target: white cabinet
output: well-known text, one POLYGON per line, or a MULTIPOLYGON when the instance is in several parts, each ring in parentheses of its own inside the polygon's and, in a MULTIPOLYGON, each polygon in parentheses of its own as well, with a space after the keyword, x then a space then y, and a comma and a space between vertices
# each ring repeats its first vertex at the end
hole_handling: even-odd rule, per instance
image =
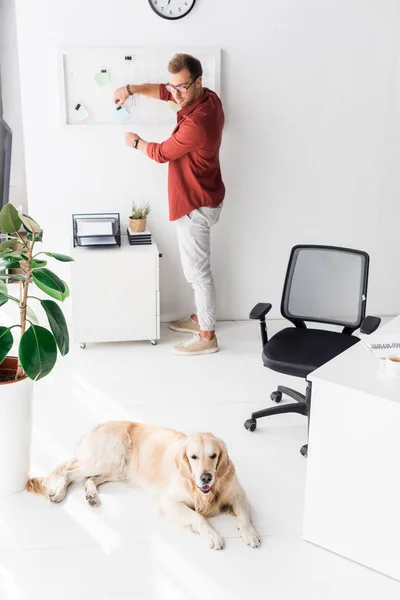
POLYGON ((145 246, 130 246, 126 236, 121 236, 121 247, 77 247, 72 250, 72 255, 75 261, 72 265, 72 288, 71 293, 74 340, 82 345, 91 342, 105 342, 149 340, 154 344, 160 335, 159 266, 159 252, 156 243, 145 246))

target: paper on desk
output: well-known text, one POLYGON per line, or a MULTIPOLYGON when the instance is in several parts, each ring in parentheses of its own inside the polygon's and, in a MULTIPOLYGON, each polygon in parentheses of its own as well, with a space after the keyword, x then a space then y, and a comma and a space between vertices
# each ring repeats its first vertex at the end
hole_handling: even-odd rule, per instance
POLYGON ((80 218, 76 219, 77 233, 78 236, 107 235, 113 235, 113 225, 110 220, 100 219, 89 219, 80 218))
POLYGON ((400 356, 400 334, 387 334, 378 332, 372 335, 360 336, 360 337, 363 342, 376 357, 381 358, 386 358, 391 355, 395 355, 400 356))
POLYGON ((104 245, 114 245, 116 244, 116 240, 114 236, 92 236, 94 237, 85 238, 81 238, 80 240, 80 244, 81 246, 104 245))

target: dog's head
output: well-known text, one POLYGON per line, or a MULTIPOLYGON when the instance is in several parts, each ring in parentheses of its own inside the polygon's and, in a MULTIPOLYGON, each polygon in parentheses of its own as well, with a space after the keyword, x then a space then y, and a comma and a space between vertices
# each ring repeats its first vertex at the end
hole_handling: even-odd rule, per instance
POLYGON ((231 464, 225 443, 210 433, 199 433, 188 436, 182 443, 177 458, 177 465, 181 476, 187 479, 192 479, 199 490, 204 494, 208 494, 216 482, 227 475, 231 468, 231 464))

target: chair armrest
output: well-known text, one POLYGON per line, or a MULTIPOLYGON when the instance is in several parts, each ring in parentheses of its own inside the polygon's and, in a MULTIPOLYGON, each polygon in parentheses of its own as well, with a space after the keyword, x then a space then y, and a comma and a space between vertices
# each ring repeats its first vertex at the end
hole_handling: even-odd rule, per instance
POLYGON ((362 323, 360 328, 360 332, 363 334, 370 334, 377 330, 382 320, 378 317, 372 316, 368 316, 366 317, 365 317, 362 323))
POLYGON ((257 320, 261 320, 265 319, 266 314, 271 310, 272 306, 270 303, 258 303, 251 311, 249 317, 251 319, 257 320))

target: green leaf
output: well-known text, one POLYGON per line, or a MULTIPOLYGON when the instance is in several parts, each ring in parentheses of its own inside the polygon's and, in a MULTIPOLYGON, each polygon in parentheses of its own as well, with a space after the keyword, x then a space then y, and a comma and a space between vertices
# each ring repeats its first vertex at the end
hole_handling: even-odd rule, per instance
POLYGON ((46 328, 36 325, 31 325, 21 338, 19 346, 19 359, 24 370, 29 378, 36 381, 46 376, 53 368, 55 364, 57 356, 57 346, 53 335, 46 328))
POLYGON ((13 345, 13 337, 9 328, 0 325, 0 364, 1 364, 11 349, 13 345))
POLYGON ((39 320, 34 311, 28 306, 27 307, 27 317, 30 321, 36 325, 40 324, 39 323, 39 320))
POLYGON ((42 232, 41 228, 36 221, 27 215, 26 215, 22 213, 18 213, 18 215, 26 231, 35 234, 42 232))
POLYGON ((28 234, 27 232, 27 239, 31 241, 40 242, 42 242, 43 236, 43 231, 40 231, 40 232, 33 234, 29 232, 28 234))
POLYGON ((2 257, 4 258, 0 258, 0 271, 12 268, 19 268, 20 266, 19 262, 14 258, 13 257, 7 258, 9 257, 2 257))
POLYGON ((39 260, 33 260, 31 264, 31 269, 35 269, 44 267, 47 263, 47 261, 39 260))
POLYGON ((10 248, 6 249, 4 249, 4 250, 0 252, 0 256, 1 258, 5 258, 9 256, 14 250, 10 248))
POLYGON ((15 297, 8 294, 8 290, 3 281, 0 281, 0 285, 4 285, 5 287, 5 291, 0 286, 0 306, 4 305, 9 299, 19 304, 19 299, 15 297))
POLYGON ((23 260, 28 260, 28 258, 26 254, 24 253, 23 249, 19 249, 21 250, 16 250, 9 252, 8 252, 2 257, 7 259, 11 258, 15 258, 15 259, 20 261, 23 260))
MULTIPOLYGON (((8 294, 4 294, 0 293, 0 299, 5 298, 10 299, 19 304, 19 299, 15 297, 8 294)), ((3 305, 5 303, 4 301, 3 305)))
POLYGON ((11 280, 22 281, 26 280, 26 276, 25 275, 11 274, 9 275, 0 275, 0 280, 10 279, 11 280))
POLYGON ((70 291, 68 286, 66 282, 64 280, 63 283, 65 287, 65 291, 63 295, 63 301, 70 296, 70 291))
POLYGON ((21 225, 21 221, 15 208, 12 204, 9 203, 4 206, 0 212, 0 229, 9 234, 15 233, 20 229, 21 225))
POLYGON ((11 240, 6 240, 0 243, 0 252, 1 252, 7 249, 13 249, 16 245, 18 242, 18 240, 13 239, 11 240))
POLYGON ((41 303, 48 317, 50 327, 56 341, 57 346, 62 356, 65 356, 69 351, 69 335, 66 320, 59 306, 53 300, 42 300, 41 303))
POLYGON ((65 285, 61 279, 51 271, 45 268, 39 268, 41 269, 36 269, 32 272, 32 276, 33 280, 37 287, 52 297, 63 302, 64 296, 66 290, 65 285))
POLYGON ((54 258, 59 261, 64 262, 70 262, 75 260, 67 255, 55 253, 45 252, 46 255, 54 258))
POLYGON ((7 301, 8 303, 8 296, 7 298, 8 293, 8 290, 6 284, 2 281, 0 281, 0 307, 4 305, 7 301))

